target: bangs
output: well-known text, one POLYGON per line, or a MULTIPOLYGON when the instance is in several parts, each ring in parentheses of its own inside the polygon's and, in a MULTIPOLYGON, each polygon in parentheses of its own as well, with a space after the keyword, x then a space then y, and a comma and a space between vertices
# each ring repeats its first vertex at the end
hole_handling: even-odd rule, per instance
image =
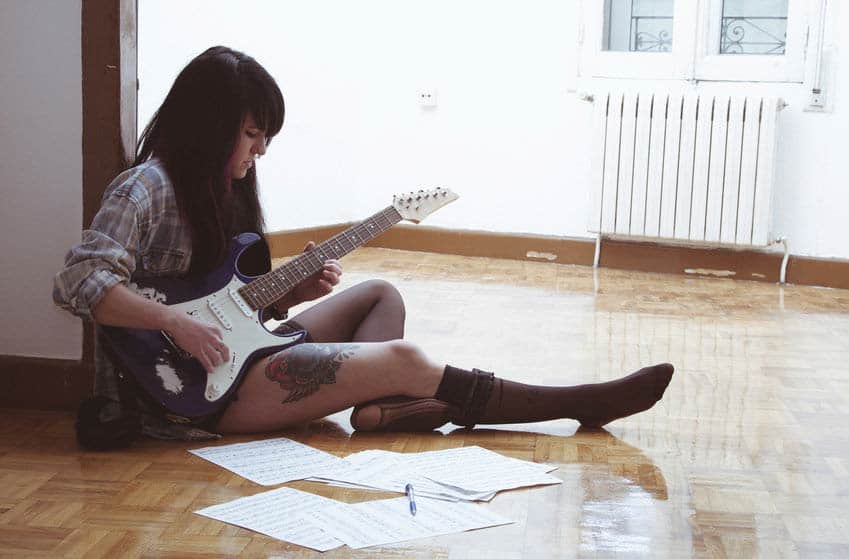
POLYGON ((275 136, 281 129, 283 125, 285 114, 284 100, 281 92, 274 80, 268 74, 256 76, 248 82, 244 105, 252 115, 257 125, 264 130, 268 140, 275 136))

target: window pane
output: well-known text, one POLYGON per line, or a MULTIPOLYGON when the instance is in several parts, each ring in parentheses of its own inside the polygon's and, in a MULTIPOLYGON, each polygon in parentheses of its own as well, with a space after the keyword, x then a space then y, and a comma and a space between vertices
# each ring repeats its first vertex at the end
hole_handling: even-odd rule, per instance
POLYGON ((781 55, 785 54, 787 24, 788 0, 723 0, 720 43, 720 54, 738 54, 781 55))
POLYGON ((605 0, 605 25, 603 43, 603 50, 639 52, 669 52, 672 46, 673 0, 605 0))

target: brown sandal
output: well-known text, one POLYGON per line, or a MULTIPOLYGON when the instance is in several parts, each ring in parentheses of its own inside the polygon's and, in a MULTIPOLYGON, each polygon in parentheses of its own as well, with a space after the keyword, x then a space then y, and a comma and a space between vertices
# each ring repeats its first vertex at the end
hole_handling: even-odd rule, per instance
POLYGON ((449 422, 458 412, 457 408, 444 401, 432 398, 413 398, 401 396, 395 396, 375 400, 355 406, 350 419, 355 430, 380 432, 384 431, 413 432, 431 431, 449 422), (380 410, 380 417, 378 422, 375 426, 366 428, 359 423, 359 414, 361 410, 370 406, 377 406, 380 410))

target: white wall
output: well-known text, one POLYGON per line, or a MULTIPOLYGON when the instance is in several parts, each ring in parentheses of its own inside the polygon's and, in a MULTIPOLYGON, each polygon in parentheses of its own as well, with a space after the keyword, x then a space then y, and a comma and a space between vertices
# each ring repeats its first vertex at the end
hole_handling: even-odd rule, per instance
MULTIPOLYGON (((222 43, 251 53, 278 79, 287 101, 287 123, 259 168, 270 230, 284 230, 360 219, 386 204, 393 193, 426 185, 446 185, 461 194, 460 200, 431 217, 426 224, 444 227, 590 238, 586 228, 589 200, 588 145, 591 105, 577 99, 574 90, 599 88, 600 83, 577 79, 579 3, 559 0, 433 0, 425 3, 406 0, 335 0, 235 3, 226 2, 145 0, 139 4, 140 120, 146 122, 184 63, 208 46, 222 43), (419 107, 415 95, 422 88, 438 89, 438 107, 419 107), (191 34, 185 32, 185 21, 193 21, 191 34)), ((839 62, 838 52, 849 50, 849 6, 832 0, 826 35, 827 57, 825 71, 831 78, 832 113, 803 113, 807 90, 802 84, 775 86, 791 105, 781 115, 775 213, 776 232, 789 236, 793 254, 849 258, 849 246, 845 242, 849 219, 849 199, 841 180, 849 174, 849 160, 841 146, 849 124, 849 64, 839 62)))
POLYGON ((845 146, 849 130, 849 52, 849 4, 840 0, 830 0, 826 23, 823 68, 825 81, 824 91, 833 111, 826 113, 802 112, 807 100, 808 89, 798 86, 785 95, 791 105, 783 116, 781 134, 778 141, 778 156, 781 162, 776 179, 775 206, 775 228, 790 238, 792 253, 815 256, 849 258, 849 187, 849 149, 845 146))
POLYGON ((0 137, 0 186, 3 198, 0 207, 0 304, 3 312, 0 334, 0 354, 80 359, 82 350, 82 329, 80 321, 54 307, 51 296, 53 276, 61 266, 65 252, 79 238, 82 212, 82 133, 80 0, 1 1, 0 4, 0 137))
POLYGON ((575 86, 575 2, 549 1, 435 0, 427 3, 391 0, 288 2, 252 2, 248 11, 243 4, 203 1, 174 3, 146 0, 139 5, 140 122, 146 123, 182 66, 208 45, 225 44, 252 54, 277 78, 287 100, 287 123, 259 167, 270 229, 277 230, 356 220, 386 206, 394 193, 427 186, 447 186, 457 191, 462 199, 429 218, 428 224, 448 227, 581 235, 587 195, 572 185, 575 176, 583 176, 585 163, 571 130, 588 126, 589 110, 566 91, 575 86), (418 106, 416 96, 420 87, 438 89, 438 106, 429 110, 418 106), (188 14, 198 14, 191 33, 182 32, 188 14))

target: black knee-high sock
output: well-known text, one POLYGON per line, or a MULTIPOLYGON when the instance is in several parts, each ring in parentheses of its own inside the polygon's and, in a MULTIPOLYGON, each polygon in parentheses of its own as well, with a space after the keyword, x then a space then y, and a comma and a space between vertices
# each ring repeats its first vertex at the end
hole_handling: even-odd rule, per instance
POLYGON ((604 383, 557 387, 531 385, 505 380, 475 369, 470 371, 447 366, 435 398, 454 404, 460 411, 452 422, 462 425, 535 422, 563 418, 576 419, 586 426, 599 427, 613 420, 649 409, 661 398, 672 377, 674 368, 667 363, 641 369, 625 377, 604 383))

